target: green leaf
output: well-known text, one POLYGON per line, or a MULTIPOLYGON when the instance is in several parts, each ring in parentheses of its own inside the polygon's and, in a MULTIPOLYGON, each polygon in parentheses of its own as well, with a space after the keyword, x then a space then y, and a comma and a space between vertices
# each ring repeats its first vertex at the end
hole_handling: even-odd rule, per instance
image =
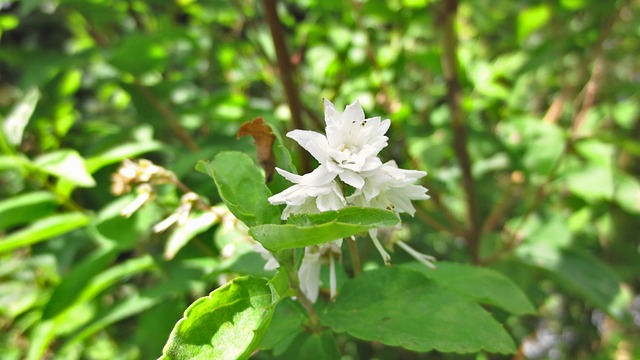
POLYGON ((70 347, 78 342, 83 340, 104 328, 112 324, 147 310, 160 303, 164 299, 160 297, 145 296, 136 292, 128 296, 123 300, 108 308, 93 319, 65 344, 65 348, 70 347))
POLYGON ((297 333, 303 330, 303 325, 306 319, 306 317, 292 300, 286 299, 288 300, 281 301, 276 308, 273 319, 260 343, 259 348, 265 350, 271 349, 297 333))
POLYGON ((397 217, 393 212, 376 208, 348 207, 342 209, 333 211, 328 211, 312 214, 292 214, 287 220, 287 224, 306 226, 319 225, 332 222, 366 225, 378 227, 388 227, 396 225, 399 221, 397 217))
POLYGON ((291 216, 289 224, 281 225, 262 225, 249 228, 249 234, 271 252, 320 244, 351 236, 375 228, 395 226, 400 221, 393 212, 380 209, 349 207, 336 211, 329 211, 317 214, 302 214, 291 216))
POLYGON ((607 200, 612 199, 614 190, 614 182, 612 169, 599 166, 586 166, 566 176, 567 186, 572 193, 588 201, 607 200))
POLYGON ((522 42, 533 32, 543 26, 548 22, 551 13, 547 5, 538 5, 540 6, 529 7, 525 9, 518 14, 518 40, 522 42))
POLYGON ((521 289, 509 279, 503 275, 490 269, 463 264, 442 262, 438 262, 437 269, 433 270, 419 263, 413 263, 402 265, 403 267, 417 271, 444 287, 459 295, 482 304, 496 306, 517 315, 536 314, 536 310, 521 289))
POLYGON ((340 359, 341 355, 334 334, 328 331, 320 333, 315 333, 311 334, 307 332, 302 332, 297 335, 284 353, 275 358, 284 360, 293 359, 318 360, 327 360, 340 359))
POLYGON ((81 187, 93 187, 96 185, 95 181, 88 171, 85 165, 85 160, 74 150, 61 150, 49 153, 41 156, 34 160, 34 166, 40 170, 81 187))
POLYGON ((198 299, 186 310, 183 318, 176 324, 164 349, 162 359, 248 359, 251 354, 257 347, 271 320, 277 300, 267 282, 261 279, 246 276, 237 278, 212 292, 209 296, 198 299))
POLYGON ((625 307, 629 295, 622 287, 621 281, 613 271, 594 256, 578 249, 571 248, 567 249, 555 247, 547 243, 535 243, 529 244, 525 243, 517 249, 516 254, 521 260, 530 265, 536 266, 549 272, 556 278, 558 282, 617 319, 625 319, 628 315, 625 307))
POLYGON ((187 221, 182 225, 177 226, 170 235, 165 245, 164 256, 167 259, 173 259, 178 252, 194 237, 210 228, 216 221, 216 215, 210 212, 206 212, 194 215, 190 215, 187 221))
POLYGON ((322 322, 337 332, 347 332, 354 337, 369 341, 379 341, 390 346, 401 346, 409 350, 424 352, 434 350, 445 352, 470 353, 481 351, 504 353, 512 353, 516 351, 515 344, 503 327, 477 303, 461 297, 415 271, 398 267, 379 269, 367 272, 345 283, 335 303, 331 303, 321 315, 322 322))
POLYGON ((87 171, 92 174, 101 168, 108 165, 119 162, 125 159, 137 157, 141 154, 161 149, 163 145, 161 143, 154 141, 146 141, 144 142, 123 144, 112 148, 96 156, 88 158, 85 163, 87 171))
MULTIPOLYGON (((0 155, 0 171, 12 169, 23 169, 27 168, 31 165, 29 160, 26 157, 22 156, 4 155, 0 155)), ((0 142, 2 141, 0 133, 0 142)))
POLYGON ((152 70, 159 70, 163 68, 166 62, 167 56, 165 45, 161 36, 153 36, 141 33, 131 33, 124 37, 119 41, 112 54, 110 63, 119 69, 130 73, 135 76, 139 76, 152 70))
POLYGON ((55 289, 49 301, 43 311, 42 319, 50 319, 55 317, 74 304, 81 295, 92 279, 110 264, 116 257, 118 253, 113 247, 109 249, 98 249, 81 262, 76 265, 69 273, 65 275, 61 283, 55 289))
POLYGON ((55 209, 57 205, 55 196, 49 192, 43 191, 38 191, 25 194, 18 195, 0 202, 0 230, 4 230, 16 225, 27 223, 51 214, 55 209))
POLYGON ((19 145, 22 141, 23 132, 29 121, 37 104, 40 97, 40 93, 36 87, 32 87, 24 96, 22 100, 13 108, 11 112, 4 121, 2 129, 8 141, 13 145, 19 145))
POLYGON ((20 247, 31 245, 63 234, 86 225, 89 221, 89 217, 82 213, 75 212, 55 215, 47 217, 32 223, 23 229, 14 232, 7 235, 4 239, 0 240, 0 253, 10 251, 20 247))
POLYGON ((214 179, 221 197, 231 212, 249 227, 262 224, 274 224, 280 222, 280 213, 279 208, 270 204, 267 200, 271 193, 265 184, 264 176, 261 171, 249 156, 240 152, 222 152, 216 156, 211 164, 200 160, 196 168, 200 172, 206 173, 214 179))

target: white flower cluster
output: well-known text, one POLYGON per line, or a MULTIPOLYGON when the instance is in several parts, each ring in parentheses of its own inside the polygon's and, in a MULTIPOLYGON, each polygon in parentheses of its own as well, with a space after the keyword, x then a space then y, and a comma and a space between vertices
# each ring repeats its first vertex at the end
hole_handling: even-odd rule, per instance
MULTIPOLYGON (((316 213, 331 210, 338 210, 348 206, 371 207, 390 210, 398 214, 404 212, 414 216, 415 210, 410 201, 428 199, 427 189, 413 182, 426 175, 427 172, 399 169, 394 161, 383 163, 378 156, 379 152, 388 145, 386 133, 390 126, 390 120, 383 120, 379 117, 366 118, 363 109, 357 100, 340 113, 331 102, 325 99, 324 104, 326 135, 311 131, 295 130, 286 135, 297 142, 319 162, 319 167, 306 175, 298 175, 276 168, 277 172, 295 185, 269 198, 270 203, 274 205, 287 204, 281 219, 287 219, 290 214, 303 213, 316 213), (344 191, 347 186, 352 188, 346 196, 344 191)), ((316 301, 320 284, 319 275, 320 264, 327 261, 330 265, 332 298, 335 294, 335 282, 334 257, 340 256, 341 238, 334 242, 306 248, 302 264, 298 274, 302 290, 310 300, 316 301)), ((377 231, 373 230, 369 232, 376 247, 383 257, 385 263, 389 264, 390 256, 383 248, 377 238, 377 231)), ((409 253, 432 268, 434 258, 418 253, 412 249, 409 253)), ((410 248, 402 242, 401 247, 406 250, 410 248)))

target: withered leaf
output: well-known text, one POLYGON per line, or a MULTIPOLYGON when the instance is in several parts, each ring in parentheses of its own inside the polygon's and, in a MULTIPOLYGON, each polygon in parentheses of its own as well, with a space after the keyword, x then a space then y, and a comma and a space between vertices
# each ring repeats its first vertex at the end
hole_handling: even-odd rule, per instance
POLYGON ((248 135, 252 136, 256 144, 258 161, 265 171, 267 183, 271 181, 273 176, 276 164, 275 156, 272 147, 275 140, 275 137, 269 125, 265 123, 263 117, 258 117, 253 120, 242 124, 239 129, 237 135, 238 138, 248 135))

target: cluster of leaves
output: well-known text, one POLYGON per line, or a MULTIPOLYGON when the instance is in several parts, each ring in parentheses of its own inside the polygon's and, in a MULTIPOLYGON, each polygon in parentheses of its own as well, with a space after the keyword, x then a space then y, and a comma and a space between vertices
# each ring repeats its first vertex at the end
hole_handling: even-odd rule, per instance
POLYGON ((639 3, 635 0, 471 1, 427 0, 360 1, 302 0, 283 2, 276 10, 283 29, 272 28, 263 8, 276 2, 251 0, 147 2, 140 0, 0 0, 0 300, 0 352, 7 358, 154 358, 163 354, 168 358, 226 356, 268 358, 391 358, 435 350, 445 359, 452 352, 524 353, 526 357, 611 358, 617 352, 640 358, 638 253, 640 174, 640 112, 637 73, 639 3), (295 152, 291 160, 277 131, 293 128, 288 119, 301 118, 306 129, 319 129, 322 96, 344 105, 358 98, 369 115, 385 114, 392 119, 390 150, 382 156, 430 172, 426 184, 433 199, 418 204, 417 219, 406 219, 394 235, 443 260, 435 272, 417 266, 397 252, 393 268, 383 268, 368 243, 359 241, 366 271, 355 277, 348 256, 339 270, 339 295, 335 303, 320 301, 314 306, 321 326, 309 326, 308 311, 291 299, 291 273, 266 271, 242 226, 228 227, 213 221, 202 223, 198 212, 168 235, 152 233, 151 228, 177 206, 182 189, 174 184, 159 186, 156 198, 128 219, 119 213, 136 195, 116 197, 109 193, 110 177, 122 159, 144 156, 170 169, 185 184, 213 204, 223 202, 265 247, 277 253, 284 268, 296 266, 295 248, 393 223, 385 212, 341 212, 294 219, 280 226, 278 209, 265 200, 288 185, 276 175, 269 185, 252 158, 231 150, 255 154, 251 140, 235 138, 242 123, 259 115, 275 127, 274 160, 284 169, 309 166, 308 160, 295 152), (446 61, 448 30, 444 19, 455 10, 459 108, 452 107, 451 64, 446 61), (466 166, 455 147, 454 111, 463 113, 469 162, 466 166), (276 39, 285 40, 292 54, 284 63, 276 39), (300 98, 301 106, 291 106, 290 86, 300 98), (279 81, 284 72, 294 84, 279 81))

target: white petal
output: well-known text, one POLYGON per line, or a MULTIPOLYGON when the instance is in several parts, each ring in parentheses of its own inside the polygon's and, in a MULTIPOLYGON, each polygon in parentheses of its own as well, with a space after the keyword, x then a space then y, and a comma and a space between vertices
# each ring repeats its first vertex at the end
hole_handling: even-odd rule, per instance
POLYGON ((298 183, 301 181, 302 177, 301 175, 294 174, 282 169, 275 167, 276 171, 282 176, 289 181, 294 183, 298 183))
POLYGON ((329 145, 326 137, 319 133, 306 130, 294 130, 286 134, 288 137, 296 141, 305 149, 317 160, 322 164, 327 161, 329 145))
POLYGON ((352 171, 346 171, 340 174, 339 175, 340 179, 347 184, 357 189, 362 189, 365 183, 364 179, 361 176, 357 174, 352 171))
POLYGON ((302 263, 298 272, 298 276, 300 284, 300 289, 311 302, 315 302, 318 296, 320 284, 320 253, 316 252, 312 252, 305 250, 305 254, 302 263))
POLYGON ((342 116, 343 122, 350 123, 354 121, 358 123, 362 122, 365 118, 364 112, 358 100, 355 100, 354 102, 346 107, 344 112, 342 116))
POLYGON ((324 106, 325 122, 327 126, 334 124, 339 123, 341 119, 341 115, 330 101, 325 98, 324 101, 324 106))

